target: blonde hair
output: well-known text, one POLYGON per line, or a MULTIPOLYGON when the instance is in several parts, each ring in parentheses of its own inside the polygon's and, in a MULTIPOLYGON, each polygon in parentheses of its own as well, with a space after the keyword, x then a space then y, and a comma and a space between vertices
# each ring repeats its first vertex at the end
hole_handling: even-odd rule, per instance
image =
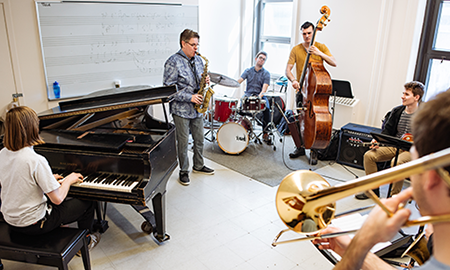
POLYGON ((25 147, 37 145, 45 143, 39 135, 39 119, 35 111, 30 108, 25 106, 13 108, 8 111, 5 118, 5 134, 3 140, 4 146, 9 150, 13 151, 17 151, 25 147))

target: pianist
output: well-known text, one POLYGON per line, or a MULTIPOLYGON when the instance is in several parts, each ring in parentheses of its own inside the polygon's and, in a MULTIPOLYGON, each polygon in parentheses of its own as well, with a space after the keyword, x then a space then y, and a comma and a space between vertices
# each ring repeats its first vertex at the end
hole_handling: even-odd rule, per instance
MULTIPOLYGON (((178 92, 175 94, 174 99, 170 104, 170 111, 172 115, 176 129, 177 151, 180 169, 179 182, 183 185, 190 185, 189 175, 188 146, 189 133, 191 133, 194 141, 193 154, 193 172, 198 172, 206 174, 213 174, 214 170, 205 166, 203 156, 204 133, 203 122, 203 115, 194 109, 194 104, 202 104, 203 100, 203 96, 197 93, 200 87, 200 83, 204 66, 202 59, 196 53, 199 43, 199 37, 198 33, 186 28, 180 35, 180 43, 181 49, 176 53, 169 57, 165 63, 164 70, 163 84, 166 86, 177 85, 178 92)), ((209 76, 206 76, 206 83, 209 84, 209 76)))
MULTIPOLYGON (((87 229, 92 232, 94 217, 94 203, 73 198, 65 200, 71 185, 82 181, 83 177, 80 173, 73 173, 64 178, 53 175, 50 167, 46 159, 34 151, 33 146, 45 143, 39 136, 39 120, 37 115, 32 109, 23 106, 10 109, 6 115, 5 126, 5 133, 3 141, 5 147, 0 152, 0 174, 1 196, 2 201, 1 210, 5 220, 10 226, 12 230, 22 233, 32 235, 44 234, 62 225, 77 221, 79 229, 87 229)), ((100 233, 91 233, 89 248, 92 249, 100 239, 100 233)))

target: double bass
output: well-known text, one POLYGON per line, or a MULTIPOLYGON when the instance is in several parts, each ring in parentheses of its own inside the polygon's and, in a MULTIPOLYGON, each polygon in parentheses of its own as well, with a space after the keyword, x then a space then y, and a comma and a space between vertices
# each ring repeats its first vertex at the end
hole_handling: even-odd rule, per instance
MULTIPOLYGON (((305 61, 301 78, 299 82, 301 90, 296 95, 303 95, 303 100, 302 105, 299 109, 299 115, 298 115, 301 146, 307 149, 323 149, 327 147, 330 141, 332 129, 332 117, 329 111, 329 97, 332 93, 332 84, 330 76, 321 62, 310 61, 310 52, 308 51, 305 61)), ((316 26, 310 43, 310 47, 314 45, 316 33, 317 30, 322 30, 329 18, 330 14, 330 10, 327 6, 323 6, 319 12, 324 15, 318 21, 316 26)))

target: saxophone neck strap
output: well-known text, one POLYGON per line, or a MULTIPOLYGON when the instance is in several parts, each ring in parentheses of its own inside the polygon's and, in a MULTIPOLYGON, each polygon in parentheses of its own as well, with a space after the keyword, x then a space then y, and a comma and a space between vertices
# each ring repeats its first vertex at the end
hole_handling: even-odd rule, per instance
POLYGON ((196 71, 195 58, 195 54, 190 60, 183 52, 182 54, 182 50, 181 50, 176 53, 178 54, 188 61, 188 63, 193 74, 196 82, 196 84, 194 88, 194 93, 197 93, 199 90, 200 80, 198 75, 196 71))

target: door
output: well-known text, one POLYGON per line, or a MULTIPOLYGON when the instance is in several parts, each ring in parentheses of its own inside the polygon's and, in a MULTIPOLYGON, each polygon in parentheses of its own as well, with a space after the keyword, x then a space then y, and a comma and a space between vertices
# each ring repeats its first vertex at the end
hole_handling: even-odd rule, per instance
MULTIPOLYGON (((5 114, 9 104, 13 101, 12 94, 16 93, 13 71, 12 67, 9 40, 6 27, 6 21, 4 9, 4 4, 0 2, 0 60, 1 58, 0 65, 0 119, 3 121, 5 114)), ((0 133, 2 133, 2 126, 0 123, 0 133)))

